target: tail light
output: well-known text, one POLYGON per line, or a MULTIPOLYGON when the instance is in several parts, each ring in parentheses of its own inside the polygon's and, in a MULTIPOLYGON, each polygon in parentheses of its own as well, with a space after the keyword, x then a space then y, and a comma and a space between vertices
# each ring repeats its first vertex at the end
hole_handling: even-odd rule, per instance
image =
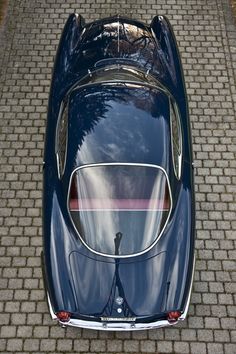
POLYGON ((179 317, 181 316, 181 312, 179 311, 173 311, 169 312, 167 316, 167 320, 171 323, 171 322, 175 322, 178 321, 179 317))
POLYGON ((68 322, 70 320, 71 314, 70 312, 63 311, 59 311, 61 312, 56 313, 56 315, 59 321, 64 322, 68 322))

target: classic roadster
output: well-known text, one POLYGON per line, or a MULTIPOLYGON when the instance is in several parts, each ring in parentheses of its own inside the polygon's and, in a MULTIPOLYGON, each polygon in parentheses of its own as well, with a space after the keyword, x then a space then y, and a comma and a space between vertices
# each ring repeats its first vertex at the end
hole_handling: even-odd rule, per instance
POLYGON ((192 150, 189 116, 181 62, 175 38, 170 24, 164 16, 155 16, 150 25, 119 16, 107 18, 86 24, 81 16, 72 13, 68 19, 62 34, 55 61, 49 100, 44 162, 43 223, 43 247, 42 259, 45 288, 51 316, 63 326, 71 326, 105 330, 139 330, 172 325, 185 319, 190 301, 194 264, 195 209, 194 195, 192 150))

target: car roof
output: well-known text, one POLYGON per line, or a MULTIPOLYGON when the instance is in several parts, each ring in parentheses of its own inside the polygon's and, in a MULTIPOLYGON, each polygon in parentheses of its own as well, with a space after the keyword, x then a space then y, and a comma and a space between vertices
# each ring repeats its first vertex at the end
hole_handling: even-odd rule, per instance
POLYGON ((74 89, 69 96, 68 107, 68 117, 69 121, 68 136, 68 143, 67 166, 72 171, 77 167, 87 164, 96 163, 108 163, 112 162, 127 163, 142 163, 158 165, 168 171, 170 156, 170 128, 169 97, 167 93, 160 89, 138 83, 113 83, 101 83, 88 85, 84 87, 74 89))

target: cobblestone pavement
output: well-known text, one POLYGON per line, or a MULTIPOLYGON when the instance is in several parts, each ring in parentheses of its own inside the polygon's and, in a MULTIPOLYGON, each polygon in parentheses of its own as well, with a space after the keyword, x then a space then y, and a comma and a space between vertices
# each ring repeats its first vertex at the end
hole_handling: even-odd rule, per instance
POLYGON ((198 354, 211 353, 236 353, 235 297, 235 241, 236 231, 235 199, 236 179, 235 140, 236 134, 235 113, 236 29, 229 0, 121 0, 117 5, 115 0, 17 0, 10 0, 4 33, 1 33, 1 46, 0 65, 1 69, 0 120, 1 168, 0 239, 0 353, 62 353, 80 352, 87 353, 194 353, 198 354), (197 258, 193 291, 188 320, 173 328, 127 333, 112 333, 68 328, 64 330, 51 321, 45 301, 40 263, 40 255, 42 244, 41 214, 42 162, 47 103, 53 59, 61 30, 68 14, 75 9, 89 20, 117 13, 125 14, 149 22, 155 14, 166 14, 173 25, 180 46, 190 104, 196 171, 197 229, 196 254, 197 258))

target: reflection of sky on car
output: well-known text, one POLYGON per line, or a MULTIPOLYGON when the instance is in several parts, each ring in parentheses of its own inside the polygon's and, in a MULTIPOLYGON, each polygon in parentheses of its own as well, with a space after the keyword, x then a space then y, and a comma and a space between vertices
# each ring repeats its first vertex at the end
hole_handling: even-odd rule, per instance
MULTIPOLYGON (((125 154, 129 145, 134 146, 134 144, 137 144, 140 152, 144 153, 144 154, 149 152, 149 149, 146 143, 144 135, 139 131, 134 130, 134 124, 140 119, 139 116, 133 114, 132 107, 127 107, 125 112, 122 104, 116 103, 115 104, 111 101, 107 103, 110 108, 107 113, 108 116, 118 119, 116 124, 112 124, 111 120, 107 118, 106 122, 101 122, 98 128, 100 134, 91 134, 85 141, 82 149, 78 152, 81 163, 89 161, 88 156, 91 156, 102 141, 101 147, 99 149, 102 155, 108 159, 112 161, 118 161, 120 156, 125 154), (126 129, 124 129, 124 124, 123 120, 127 114, 132 114, 132 122, 126 122, 126 129), (116 117, 114 117, 113 111, 116 111, 116 117), (107 140, 107 143, 104 142, 107 140)), ((147 119, 147 114, 142 112, 142 119, 145 120, 147 119)), ((131 156, 133 151, 130 151, 131 156)))
POLYGON ((128 161, 135 162, 151 163, 163 166, 167 168, 169 153, 169 102, 168 98, 164 93, 146 88, 127 85, 120 85, 116 86, 102 85, 76 91, 72 93, 69 110, 69 118, 70 122, 69 127, 69 152, 72 157, 73 168, 84 164, 96 162, 128 161))

